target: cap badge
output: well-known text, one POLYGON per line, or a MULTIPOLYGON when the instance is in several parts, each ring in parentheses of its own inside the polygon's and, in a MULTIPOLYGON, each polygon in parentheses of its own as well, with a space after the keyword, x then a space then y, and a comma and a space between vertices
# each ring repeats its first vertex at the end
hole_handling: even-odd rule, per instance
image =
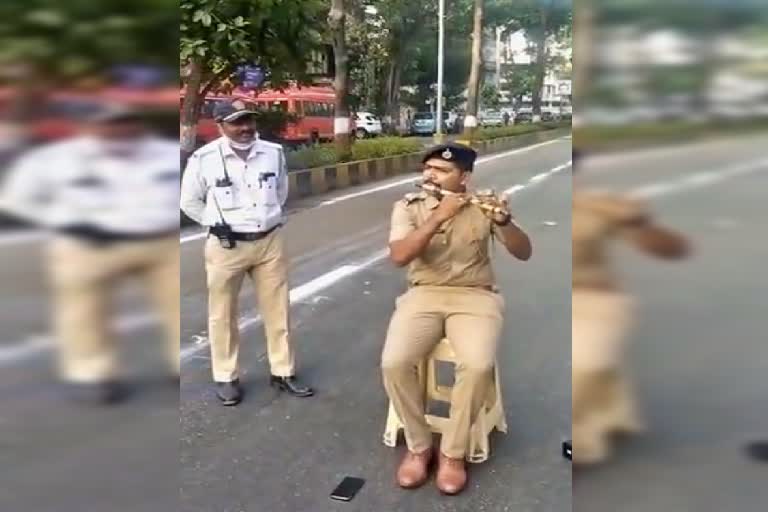
POLYGON ((445 149, 445 150, 442 154, 442 158, 446 159, 447 160, 451 160, 453 157, 453 153, 449 150, 451 149, 445 149))

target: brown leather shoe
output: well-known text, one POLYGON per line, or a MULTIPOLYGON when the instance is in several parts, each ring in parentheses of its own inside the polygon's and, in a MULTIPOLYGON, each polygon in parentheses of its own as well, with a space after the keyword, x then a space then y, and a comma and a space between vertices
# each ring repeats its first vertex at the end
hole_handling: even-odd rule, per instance
POLYGON ((454 459, 446 456, 441 452, 439 455, 439 462, 436 480, 436 484, 439 490, 444 494, 453 495, 460 493, 465 488, 467 481, 467 476, 464 459, 454 459))
POLYGON ((400 487, 412 489, 422 486, 427 480, 429 471, 429 467, 434 451, 430 448, 420 453, 415 453, 407 451, 398 468, 397 473, 397 482, 400 487))

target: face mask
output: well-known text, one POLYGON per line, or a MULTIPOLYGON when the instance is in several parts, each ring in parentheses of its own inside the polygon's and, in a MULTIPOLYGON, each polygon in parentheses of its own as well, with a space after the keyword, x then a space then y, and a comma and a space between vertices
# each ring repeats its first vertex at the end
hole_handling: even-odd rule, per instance
POLYGON ((98 152, 113 155, 123 156, 136 153, 139 149, 142 142, 142 138, 126 139, 121 140, 115 139, 106 139, 98 137, 90 137, 89 142, 98 152))
POLYGON ((256 144, 257 140, 255 137, 251 142, 244 143, 240 143, 228 138, 228 142, 231 147, 236 150, 244 151, 249 150, 256 144))
POLYGON ((241 151, 245 151, 249 150, 258 142, 259 138, 259 134, 255 133, 252 140, 244 143, 236 141, 227 136, 221 128, 219 128, 220 133, 227 141, 231 148, 241 151))

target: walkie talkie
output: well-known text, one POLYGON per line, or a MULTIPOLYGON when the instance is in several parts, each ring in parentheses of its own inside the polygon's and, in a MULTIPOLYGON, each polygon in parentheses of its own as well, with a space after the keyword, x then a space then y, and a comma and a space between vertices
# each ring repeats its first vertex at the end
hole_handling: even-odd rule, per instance
MULTIPOLYGON (((217 198, 215 191, 212 196, 220 218, 220 222, 211 227, 209 231, 218 239, 222 248, 227 249, 233 249, 236 244, 231 227, 225 220, 222 209, 217 198)), ((228 188, 234 186, 229 176, 221 147, 219 147, 219 151, 221 158, 224 173, 224 177, 216 179, 214 185, 217 188, 228 188)))

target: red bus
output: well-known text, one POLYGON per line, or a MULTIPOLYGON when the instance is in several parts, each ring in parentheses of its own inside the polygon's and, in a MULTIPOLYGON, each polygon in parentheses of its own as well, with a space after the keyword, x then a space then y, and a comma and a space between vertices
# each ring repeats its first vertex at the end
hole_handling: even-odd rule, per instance
POLYGON ((209 142, 220 135, 211 116, 217 102, 241 100, 248 109, 267 111, 279 111, 294 115, 297 121, 289 123, 279 135, 281 142, 288 144, 299 144, 333 140, 334 135, 335 92, 332 87, 322 86, 312 86, 300 87, 292 86, 282 91, 278 90, 248 91, 237 89, 226 95, 212 93, 207 95, 201 110, 198 128, 198 137, 203 142, 209 142))
MULTIPOLYGON (((176 87, 135 90, 113 87, 89 91, 64 89, 52 90, 41 93, 27 114, 26 127, 28 134, 33 140, 41 142, 53 141, 74 135, 77 131, 77 118, 101 108, 106 104, 119 104, 133 107, 150 112, 162 113, 164 134, 170 135, 168 126, 170 118, 175 117, 174 106, 179 97, 176 87)), ((8 88, 0 88, 0 117, 6 116, 8 109, 18 93, 8 88)))

